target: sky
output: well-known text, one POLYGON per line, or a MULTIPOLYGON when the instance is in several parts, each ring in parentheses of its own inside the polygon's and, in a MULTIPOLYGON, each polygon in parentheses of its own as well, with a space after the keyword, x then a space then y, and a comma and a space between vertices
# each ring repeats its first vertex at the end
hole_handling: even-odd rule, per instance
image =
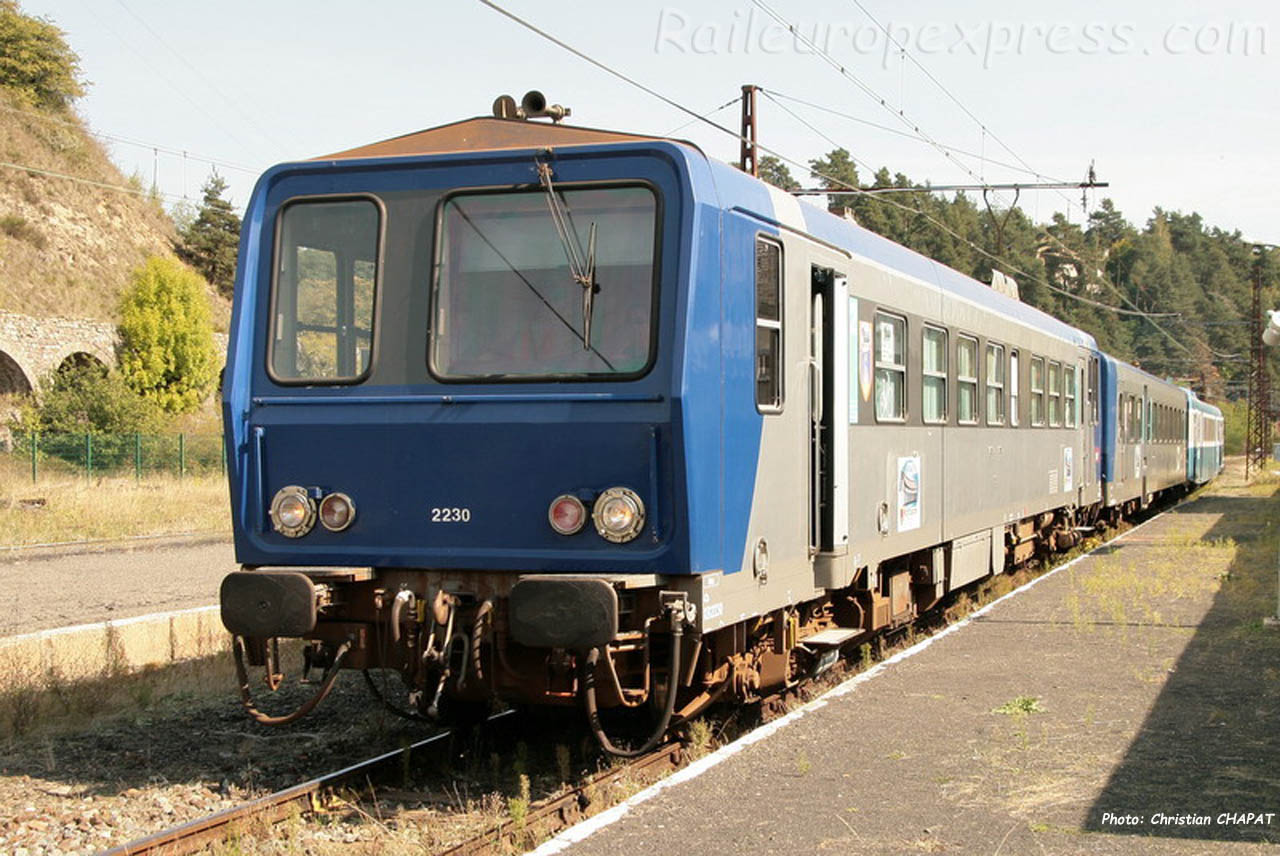
MULTIPOLYGON (((747 82, 775 94, 758 102, 759 142, 801 164, 843 145, 862 163, 937 184, 1084 180, 1090 165, 1109 188, 1089 192, 1089 209, 1107 195, 1139 227, 1155 208, 1200 213, 1207 224, 1278 244, 1276 146, 1280 139, 1280 5, 1264 2, 1035 2, 850 0, 582 3, 499 0, 502 7, 693 112, 703 115, 736 98, 747 82)), ((244 208, 258 174, 272 164, 315 156, 488 112, 496 96, 538 89, 573 111, 569 123, 691 139, 713 157, 735 161, 739 142, 530 32, 477 0, 364 0, 222 0, 217 5, 186 0, 20 0, 24 12, 48 18, 64 30, 91 85, 77 106, 125 172, 157 186, 169 204, 196 199, 214 161, 237 208, 244 208)), ((1059 211, 1081 223, 1081 191, 1024 191, 1019 204, 1039 222, 1059 211)), ((737 131, 738 109, 735 104, 709 117, 737 131)))

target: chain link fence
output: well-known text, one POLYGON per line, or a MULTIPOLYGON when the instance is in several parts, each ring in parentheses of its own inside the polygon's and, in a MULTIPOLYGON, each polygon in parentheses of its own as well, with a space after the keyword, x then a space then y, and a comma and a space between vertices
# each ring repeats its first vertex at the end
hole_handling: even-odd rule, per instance
POLYGON ((29 478, 31 483, 78 478, 87 479, 132 477, 138 480, 159 475, 174 477, 226 475, 226 462, 221 434, 105 434, 95 433, 75 434, 24 432, 10 433, 8 442, 0 442, 0 459, 8 479, 29 478))

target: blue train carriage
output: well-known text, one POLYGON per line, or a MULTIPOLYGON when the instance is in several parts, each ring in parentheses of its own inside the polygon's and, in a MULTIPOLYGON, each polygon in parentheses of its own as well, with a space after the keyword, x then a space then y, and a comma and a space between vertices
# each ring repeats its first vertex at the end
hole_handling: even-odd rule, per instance
POLYGON ((723 695, 745 700, 827 665, 840 645, 910 618, 952 590, 1051 548, 1069 545, 1103 500, 1104 385, 1093 338, 972 280, 712 160, 689 144, 604 131, 482 117, 266 172, 246 210, 224 393, 236 554, 244 569, 225 578, 220 599, 243 677, 248 661, 275 683, 274 637, 307 638, 307 666, 327 669, 319 699, 340 668, 396 670, 421 712, 497 697, 531 704, 663 709, 657 729, 723 695))
POLYGON ((1224 424, 1221 412, 1218 408, 1200 400, 1193 391, 1185 389, 1188 413, 1186 449, 1187 453, 1186 470, 1189 481, 1197 485, 1204 484, 1216 477, 1223 469, 1223 452, 1224 424))
POLYGON ((1188 402, 1185 390, 1135 367, 1103 354, 1102 361, 1104 443, 1103 468, 1105 510, 1114 518, 1146 507, 1161 493, 1185 486, 1188 480, 1187 459, 1188 402))

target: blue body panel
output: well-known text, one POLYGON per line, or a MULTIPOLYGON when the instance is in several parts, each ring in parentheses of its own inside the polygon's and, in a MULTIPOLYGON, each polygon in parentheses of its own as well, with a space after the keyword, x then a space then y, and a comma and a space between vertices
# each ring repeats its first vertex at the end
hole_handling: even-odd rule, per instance
POLYGON ((1101 354, 1099 373, 1100 416, 1102 452, 1101 473, 1104 482, 1114 482, 1115 473, 1118 432, 1118 403, 1117 388, 1118 378, 1116 360, 1105 354, 1101 354))
MULTIPOLYGON (((238 273, 223 404, 228 437, 236 548, 239 561, 252 565, 339 565, 676 574, 738 568, 749 513, 760 429, 759 417, 734 418, 725 431, 725 393, 741 385, 741 377, 722 384, 721 209, 704 157, 684 146, 658 141, 558 149, 554 168, 560 183, 642 179, 661 195, 662 233, 657 362, 648 374, 636 381, 442 385, 422 370, 422 381, 406 385, 280 386, 267 375, 264 353, 269 331, 273 225, 283 203, 301 196, 441 191, 464 187, 527 186, 536 181, 533 150, 294 164, 273 168, 258 181, 246 215, 238 273), (622 546, 605 541, 589 526, 576 536, 557 536, 546 523, 547 505, 560 492, 590 495, 619 484, 641 495, 649 512, 642 536, 622 546), (286 484, 347 492, 357 504, 357 523, 340 534, 317 528, 299 540, 273 532, 266 514, 273 493, 286 484), (432 507, 467 507, 472 515, 467 525, 430 523, 432 507), (728 457, 721 440, 729 434, 736 444, 728 457)), ((733 374, 750 376, 750 357, 733 374)))

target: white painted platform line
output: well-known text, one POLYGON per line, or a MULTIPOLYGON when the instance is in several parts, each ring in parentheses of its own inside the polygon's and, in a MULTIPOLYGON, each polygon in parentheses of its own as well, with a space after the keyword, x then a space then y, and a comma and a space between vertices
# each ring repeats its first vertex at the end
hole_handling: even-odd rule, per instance
POLYGON ((220 609, 219 605, 212 605, 159 613, 154 613, 119 619, 109 619, 99 622, 48 629, 7 637, 0 637, 0 646, 33 640, 87 632, 95 632, 103 630, 108 627, 117 628, 143 623, 166 621, 179 616, 212 612, 220 609))
POLYGON ((832 700, 848 694, 896 664, 923 651, 939 640, 967 626, 1005 601, 1025 591, 1103 549, 1122 540, 1168 512, 1162 512, 1110 541, 1030 581, 981 608, 965 618, 838 685, 805 705, 754 730, 601 813, 570 827, 532 851, 532 856, 547 856, 558 853, 624 817, 632 808, 650 800, 666 789, 697 777, 754 744, 763 740, 808 714, 827 706, 832 700))

